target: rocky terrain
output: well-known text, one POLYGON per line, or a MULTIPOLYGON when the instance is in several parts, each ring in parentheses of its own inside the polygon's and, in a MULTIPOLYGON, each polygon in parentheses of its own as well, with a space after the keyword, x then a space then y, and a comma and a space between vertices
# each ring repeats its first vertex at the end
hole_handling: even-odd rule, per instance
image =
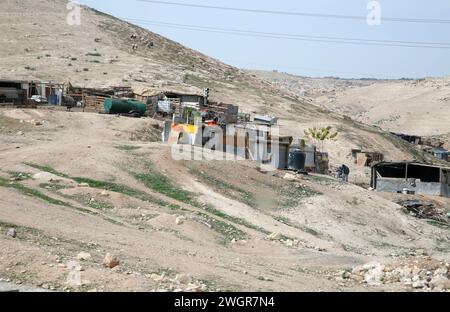
MULTIPOLYGON (((313 290, 368 291, 386 290, 399 291, 446 289, 445 283, 439 286, 425 270, 436 270, 426 266, 414 275, 401 278, 399 282, 375 284, 357 275, 343 278, 343 273, 374 261, 388 268, 401 260, 413 268, 425 255, 440 264, 439 279, 446 275, 442 271, 448 257, 450 236, 448 228, 415 218, 389 198, 351 184, 343 184, 327 176, 305 176, 279 171, 267 171, 250 161, 173 161, 169 146, 156 142, 130 140, 143 128, 160 131, 160 122, 149 118, 137 119, 43 108, 38 110, 6 109, 0 110, 0 160, 2 164, 0 171, 0 278, 8 282, 57 291, 196 291, 240 290, 299 291, 313 290), (422 282, 432 286, 415 287, 412 282, 422 282)), ((449 202, 440 198, 442 207, 449 207, 449 202)))
MULTIPOLYGON (((373 291, 446 291, 448 275, 449 231, 447 226, 414 217, 397 204, 394 196, 379 194, 358 185, 367 185, 370 170, 352 165, 351 184, 344 184, 328 176, 295 174, 282 171, 270 171, 250 161, 174 161, 170 146, 157 142, 162 130, 162 122, 151 118, 136 119, 42 107, 37 109, 0 108, 0 287, 62 291, 373 291), (398 265, 404 268, 401 274, 393 273, 398 265)), ((234 68, 146 30, 85 7, 80 27, 66 24, 66 0, 19 1, 5 0, 2 4, 8 14, 3 16, 0 51, 0 77, 5 79, 48 80, 95 87, 118 85, 169 86, 173 84, 211 88, 213 100, 237 104, 243 112, 275 115, 280 117, 281 133, 301 137, 307 128, 317 126, 331 126, 339 132, 338 141, 327 143, 332 169, 343 163, 351 163, 350 148, 358 147, 383 152, 389 161, 427 157, 404 142, 375 127, 369 126, 315 104, 317 99, 332 91, 315 85, 302 95, 295 89, 271 83, 250 73, 234 68)), ((374 87, 379 83, 355 82, 355 90, 374 87)), ((438 206, 450 207, 448 199, 439 199, 438 206)), ((338 90, 349 90, 346 82, 338 90)))

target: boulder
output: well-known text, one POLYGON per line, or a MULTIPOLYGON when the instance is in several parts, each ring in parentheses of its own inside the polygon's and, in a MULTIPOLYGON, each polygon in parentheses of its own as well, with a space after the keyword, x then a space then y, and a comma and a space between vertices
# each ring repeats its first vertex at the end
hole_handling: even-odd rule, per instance
POLYGON ((13 238, 16 238, 17 234, 17 232, 14 228, 10 228, 7 233, 7 235, 13 238))
POLYGON ((281 234, 279 233, 273 233, 269 234, 266 238, 269 240, 280 240, 281 238, 281 234))
POLYGON ((367 270, 364 276, 364 280, 368 285, 375 286, 383 284, 383 279, 384 281, 385 274, 384 270, 385 266, 375 262, 374 262, 363 265, 363 269, 367 270))
POLYGON ((80 252, 77 256, 77 260, 84 261, 90 260, 92 258, 90 253, 84 252, 80 252))
POLYGON ((109 253, 107 253, 103 261, 103 265, 108 268, 113 268, 119 265, 120 264, 120 260, 115 256, 114 256, 109 253))
POLYGON ((186 285, 190 283, 191 282, 191 278, 186 274, 177 274, 175 278, 176 281, 181 284, 186 284, 186 285))
POLYGON ((450 279, 444 276, 438 276, 436 277, 435 277, 431 280, 430 285, 434 288, 432 289, 443 290, 450 290, 450 279))
POLYGON ((182 225, 184 222, 184 221, 186 218, 182 216, 178 216, 180 217, 177 217, 175 222, 177 226, 178 225, 182 225))
POLYGON ((297 179, 297 178, 294 174, 288 173, 286 173, 283 178, 284 180, 291 181, 296 181, 297 179))

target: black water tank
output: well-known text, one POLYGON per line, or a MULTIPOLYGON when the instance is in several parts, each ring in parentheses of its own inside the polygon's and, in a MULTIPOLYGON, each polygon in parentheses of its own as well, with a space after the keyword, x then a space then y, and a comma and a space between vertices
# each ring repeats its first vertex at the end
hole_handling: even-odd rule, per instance
POLYGON ((289 170, 300 171, 304 170, 305 166, 306 158, 306 154, 300 149, 296 148, 292 148, 289 150, 288 167, 289 170))

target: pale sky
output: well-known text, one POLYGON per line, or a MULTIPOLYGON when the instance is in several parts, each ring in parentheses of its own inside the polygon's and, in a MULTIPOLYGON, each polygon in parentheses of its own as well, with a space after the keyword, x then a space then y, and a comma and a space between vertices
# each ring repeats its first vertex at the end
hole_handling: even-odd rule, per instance
MULTIPOLYGON (((450 23, 415 23, 382 21, 381 26, 368 26, 366 20, 323 18, 221 10, 150 3, 134 0, 79 0, 79 2, 120 18, 143 20, 134 23, 227 63, 241 68, 285 71, 294 74, 308 76, 336 76, 350 78, 372 77, 381 78, 417 78, 431 76, 450 76, 450 23), (145 22, 159 22, 215 28, 224 28, 251 31, 326 37, 356 38, 361 39, 418 42, 426 42, 448 44, 446 49, 409 47, 356 45, 242 36, 220 33, 214 33, 174 28, 161 25, 150 25, 145 22)), ((254 0, 167 0, 171 2, 276 11, 328 14, 365 17, 368 13, 367 8, 368 0, 294 0, 254 0)), ((381 0, 381 17, 394 18, 406 18, 434 20, 450 20, 450 0, 381 0)))

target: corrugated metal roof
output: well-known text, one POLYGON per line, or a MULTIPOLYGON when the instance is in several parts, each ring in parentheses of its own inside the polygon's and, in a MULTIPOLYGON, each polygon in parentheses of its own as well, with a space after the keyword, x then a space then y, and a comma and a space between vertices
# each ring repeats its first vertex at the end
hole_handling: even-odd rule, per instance
POLYGON ((371 167, 379 167, 385 165, 387 166, 392 165, 407 165, 405 164, 411 165, 427 167, 438 168, 443 169, 450 170, 450 167, 445 166, 441 165, 437 165, 422 163, 411 161, 413 162, 381 162, 374 165, 371 167))

